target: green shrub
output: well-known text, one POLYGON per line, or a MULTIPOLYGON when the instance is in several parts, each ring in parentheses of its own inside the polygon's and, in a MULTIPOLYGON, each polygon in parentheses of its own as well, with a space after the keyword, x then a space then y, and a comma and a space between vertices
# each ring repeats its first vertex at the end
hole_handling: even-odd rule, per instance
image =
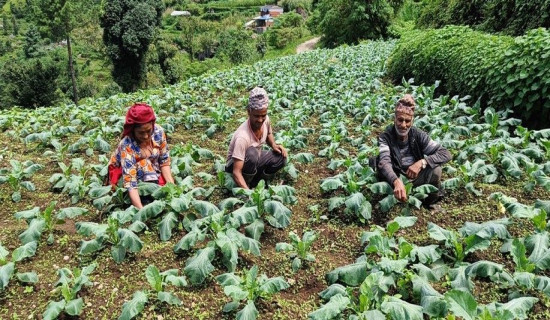
POLYGON ((471 1, 453 0, 439 0, 431 1, 425 0, 421 15, 417 22, 417 26, 426 28, 429 27, 440 27, 451 24, 460 25, 467 25, 480 30, 490 32, 501 32, 511 35, 521 35, 529 30, 540 27, 550 28, 550 0, 475 0, 471 1))
POLYGON ((550 75, 547 71, 550 67, 550 33, 543 29, 533 30, 523 37, 515 38, 485 34, 466 27, 449 26, 438 30, 416 31, 408 33, 402 37, 388 61, 388 74, 396 81, 412 78, 418 83, 432 83, 437 80, 441 81, 440 89, 454 94, 469 95, 480 98, 483 104, 492 106, 496 109, 512 107, 518 117, 521 117, 533 126, 541 126, 547 123, 550 109, 550 100, 547 96, 550 92, 550 75))

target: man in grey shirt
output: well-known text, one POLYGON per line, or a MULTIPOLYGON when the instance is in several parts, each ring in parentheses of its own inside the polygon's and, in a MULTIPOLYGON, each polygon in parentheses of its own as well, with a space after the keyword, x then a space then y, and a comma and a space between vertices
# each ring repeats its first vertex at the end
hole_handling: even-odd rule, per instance
POLYGON ((380 154, 377 166, 379 173, 394 189, 394 196, 400 201, 408 201, 404 183, 398 176, 402 174, 412 181, 414 186, 425 184, 431 184, 438 187, 439 191, 431 194, 422 203, 429 208, 434 208, 433 204, 443 195, 440 182, 442 172, 441 165, 451 160, 451 155, 449 151, 430 138, 427 133, 412 126, 414 118, 415 102, 412 96, 407 94, 397 102, 395 109, 394 124, 388 127, 378 138, 380 154))
POLYGON ((248 107, 247 106, 248 119, 240 125, 234 134, 230 143, 228 153, 225 171, 232 174, 234 180, 237 185, 242 188, 247 189, 255 187, 261 179, 268 180, 279 170, 286 164, 287 156, 287 150, 281 145, 276 144, 274 138, 270 121, 267 114, 268 110, 269 101, 267 93, 263 88, 256 87, 250 91, 248 107), (269 151, 261 149, 265 143, 273 149, 269 151))

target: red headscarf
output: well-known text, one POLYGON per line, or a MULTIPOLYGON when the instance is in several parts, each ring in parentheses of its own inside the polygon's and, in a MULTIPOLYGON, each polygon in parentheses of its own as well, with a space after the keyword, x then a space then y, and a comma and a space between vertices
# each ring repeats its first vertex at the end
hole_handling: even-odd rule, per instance
POLYGON ((151 106, 144 103, 136 103, 129 108, 126 115, 122 137, 130 135, 133 129, 136 124, 143 124, 153 122, 153 126, 156 119, 155 114, 151 106))

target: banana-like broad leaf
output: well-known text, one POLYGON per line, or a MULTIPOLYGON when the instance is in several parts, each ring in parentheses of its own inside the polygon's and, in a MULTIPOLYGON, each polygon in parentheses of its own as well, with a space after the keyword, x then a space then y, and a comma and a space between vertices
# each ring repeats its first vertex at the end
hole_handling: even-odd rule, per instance
POLYGON ((96 238, 98 239, 86 240, 82 240, 80 246, 79 255, 84 255, 92 253, 101 250, 103 247, 101 238, 96 238))
POLYGON ((173 293, 161 291, 162 292, 158 292, 157 297, 158 300, 162 302, 165 302, 171 305, 181 306, 182 305, 182 301, 176 296, 173 293))
POLYGON ((0 242, 0 263, 4 263, 3 262, 5 259, 9 254, 9 253, 1 244, 0 242))
POLYGON ((231 228, 226 231, 227 236, 231 238, 237 239, 240 244, 240 247, 256 256, 260 256, 260 242, 252 238, 247 237, 235 229, 231 228))
POLYGON ((48 305, 46 311, 42 314, 42 318, 45 320, 55 320, 61 313, 65 307, 66 303, 65 300, 61 300, 57 302, 51 301, 48 305))
POLYGON ((215 240, 216 244, 220 249, 223 255, 222 261, 227 268, 229 272, 233 272, 237 264, 238 258, 238 251, 240 243, 239 239, 232 237, 228 236, 225 232, 217 232, 217 239, 215 240))
POLYGON ((547 297, 550 297, 550 278, 545 276, 536 276, 534 282, 535 288, 540 291, 544 293, 547 297))
POLYGON ((243 202, 243 201, 238 198, 232 197, 231 197, 221 200, 218 206, 220 209, 221 210, 225 210, 229 211, 233 209, 235 205, 244 203, 243 202))
POLYGON ((340 294, 336 294, 329 299, 331 300, 320 308, 312 312, 308 315, 308 319, 313 320, 321 320, 334 319, 339 315, 347 308, 351 301, 348 297, 340 294))
POLYGON ((499 264, 489 261, 479 261, 467 266, 465 270, 466 275, 470 276, 470 277, 474 276, 481 277, 489 277, 495 274, 503 271, 503 265, 499 264))
POLYGON ((193 206, 198 213, 203 217, 206 217, 214 214, 220 212, 219 208, 213 204, 209 202, 200 200, 194 200, 193 202, 193 206))
POLYGON ((246 235, 257 241, 259 241, 262 233, 264 232, 264 223, 262 219, 257 219, 252 222, 252 223, 245 227, 245 231, 246 235))
POLYGON ((125 259, 127 250, 124 246, 120 245, 113 245, 111 248, 111 256, 116 263, 120 263, 125 259))
POLYGON ((414 264, 412 267, 416 272, 421 279, 432 282, 438 281, 445 275, 446 275, 449 268, 446 264, 436 265, 432 266, 431 268, 422 264, 414 264))
POLYGON ((145 274, 147 280, 150 285, 156 292, 160 292, 163 288, 163 284, 162 277, 158 269, 153 265, 149 265, 146 270, 145 274))
POLYGON ((423 309, 424 313, 432 317, 444 317, 447 313, 447 304, 442 295, 431 286, 429 282, 416 276, 413 280, 413 290, 416 294, 420 296, 420 303, 423 309))
POLYGON ((118 319, 121 320, 129 320, 135 317, 140 314, 143 310, 145 305, 148 301, 148 298, 146 293, 142 291, 136 291, 133 295, 132 300, 125 302, 123 305, 122 313, 118 319))
POLYGON ((187 286, 186 276, 167 275, 165 279, 166 283, 172 284, 173 285, 177 287, 183 287, 187 286))
POLYGON ((212 247, 206 247, 198 251, 193 257, 189 258, 186 262, 186 266, 184 269, 185 274, 191 282, 194 285, 202 283, 209 274, 215 269, 211 263, 215 256, 215 249, 212 247))
POLYGON ((344 183, 338 178, 326 178, 328 179, 324 179, 320 186, 322 191, 325 192, 335 190, 344 186, 344 183))
POLYGON ((123 246, 129 251, 135 253, 141 251, 142 247, 143 247, 143 243, 135 233, 127 229, 122 228, 118 230, 119 244, 123 246))
POLYGON ((457 177, 443 181, 441 184, 444 189, 454 190, 460 187, 461 181, 461 179, 457 177))
POLYGON ((371 184, 369 188, 372 193, 377 194, 389 195, 393 195, 393 189, 390 185, 390 184, 384 181, 380 182, 379 182, 371 184))
POLYGON ((81 235, 87 236, 88 237, 92 235, 94 235, 98 237, 104 234, 105 234, 106 230, 107 230, 108 226, 107 224, 100 224, 93 222, 77 222, 76 225, 77 232, 81 235))
POLYGON ((286 289, 290 287, 290 285, 281 277, 276 277, 268 279, 263 283, 261 284, 259 289, 262 293, 267 295, 269 296, 286 289))
POLYGON ((473 287, 473 283, 467 275, 466 272, 466 266, 460 266, 449 270, 449 275, 452 281, 451 282, 451 286, 453 289, 457 289, 467 291, 471 291, 473 287))
POLYGON ((398 320, 423 320, 422 307, 417 305, 412 304, 395 297, 387 297, 381 305, 381 311, 390 316, 391 319, 398 320))
POLYGON ((15 218, 19 220, 22 219, 29 220, 27 219, 32 219, 36 218, 39 214, 40 212, 40 208, 38 207, 34 207, 33 209, 17 212, 14 215, 15 218))
POLYGON ((259 313, 256 308, 254 302, 255 301, 250 300, 244 308, 236 314, 236 320, 255 320, 257 317, 259 313))
POLYGON ((532 251, 528 259, 531 263, 535 264, 538 269, 545 270, 550 268, 550 251, 549 247, 550 241, 548 232, 544 231, 545 232, 536 233, 530 236, 525 239, 525 245, 528 251, 532 251))
POLYGON ((72 316, 79 316, 82 311, 84 305, 83 300, 82 298, 76 298, 78 299, 74 299, 67 302, 64 308, 67 313, 68 314, 72 316))
POLYGON ((450 311, 456 316, 461 317, 466 320, 472 320, 476 319, 477 313, 477 303, 471 293, 467 291, 458 290, 454 289, 456 290, 451 290, 445 293, 445 298, 448 303, 450 311))
POLYGON ((99 187, 95 187, 91 188, 88 194, 90 197, 90 198, 95 199, 102 197, 108 194, 111 190, 111 186, 97 186, 99 187))
POLYGON ((215 278, 218 283, 223 287, 229 286, 232 285, 238 285, 242 280, 241 278, 237 276, 233 273, 227 273, 220 275, 215 278))
POLYGON ((67 208, 64 208, 58 211, 57 218, 58 219, 62 220, 66 218, 73 219, 78 216, 88 213, 88 209, 77 207, 71 207, 67 208))
POLYGON ((174 252, 179 254, 192 248, 196 243, 196 242, 204 240, 205 236, 205 234, 200 229, 196 228, 194 228, 183 237, 180 240, 174 247, 174 252))
POLYGON ((224 292, 225 294, 233 299, 233 301, 239 301, 243 300, 247 297, 248 293, 248 292, 242 289, 241 286, 237 285, 228 285, 224 287, 224 292))
POLYGON ((460 231, 464 236, 476 235, 484 239, 490 239, 494 237, 501 239, 507 239, 511 237, 506 226, 510 224, 508 217, 503 219, 488 221, 480 224, 472 222, 466 222, 460 231))
POLYGON ((391 194, 387 196, 379 202, 380 208, 383 213, 388 212, 394 206, 399 202, 396 197, 392 194, 391 194))
POLYGON ((345 201, 345 197, 344 197, 336 196, 338 197, 333 197, 328 200, 328 210, 331 211, 332 211, 340 207, 345 201))
POLYGON ((429 264, 435 262, 441 258, 441 253, 438 245, 434 245, 422 246, 423 247, 413 245, 413 249, 410 254, 410 257, 414 259, 415 257, 418 258, 418 261, 424 264, 429 264))
POLYGON ((365 262, 356 263, 339 267, 328 273, 325 277, 327 283, 332 284, 337 282, 341 282, 346 284, 349 286, 359 286, 364 280, 367 276, 367 263, 365 262))
POLYGON ((156 200, 146 205, 135 214, 133 218, 133 221, 140 221, 145 223, 146 222, 150 219, 154 218, 157 216, 164 210, 165 206, 165 202, 156 200))
POLYGON ((487 304, 487 309, 494 313, 494 312, 499 311, 509 311, 513 315, 513 319, 521 319, 519 320, 527 319, 529 311, 531 310, 535 303, 538 303, 539 299, 532 297, 520 297, 503 304, 494 302, 488 305, 487 304))
POLYGON ((19 247, 12 252, 12 259, 14 262, 18 262, 26 258, 28 258, 34 256, 36 252, 37 247, 37 243, 38 242, 34 241, 19 247))
POLYGON ((28 272, 24 273, 17 273, 16 276, 19 281, 25 283, 37 283, 38 281, 38 277, 36 273, 34 272, 28 272))
POLYGON ((19 238, 22 243, 25 244, 35 241, 39 241, 46 224, 44 219, 40 218, 36 218, 32 220, 31 221, 29 225, 25 231, 19 235, 19 238))
POLYGON ((428 225, 428 230, 430 237, 438 241, 446 241, 451 240, 453 236, 451 232, 445 229, 444 229, 433 223, 429 222, 428 225))
POLYGON ((284 228, 288 226, 290 222, 291 211, 279 201, 268 200, 264 204, 265 212, 271 215, 267 219, 270 224, 274 227, 279 228, 284 228))
POLYGON ((172 212, 168 212, 163 218, 158 224, 158 225, 160 236, 161 241, 167 241, 171 238, 172 234, 172 229, 176 226, 178 221, 176 213, 172 212))
POLYGON ((530 272, 515 272, 513 276, 514 283, 526 289, 533 289, 535 285, 535 274, 534 274, 530 272))
POLYGON ((248 207, 244 207, 244 206, 236 210, 231 213, 231 217, 237 221, 238 221, 239 225, 248 224, 252 223, 256 220, 258 219, 258 213, 257 208, 256 206, 248 207))
POLYGON ((510 252, 516 265, 516 270, 530 272, 534 270, 535 266, 534 264, 530 263, 526 256, 526 250, 525 246, 522 241, 518 239, 514 239, 512 243, 512 247, 510 252))
POLYGON ((322 299, 326 301, 331 299, 335 295, 339 294, 343 296, 348 297, 348 293, 346 289, 347 288, 342 285, 336 283, 331 285, 320 293, 319 294, 319 295, 322 299))
POLYGON ((313 162, 314 158, 314 155, 311 153, 298 153, 292 157, 293 159, 300 163, 305 164, 313 162))
POLYGON ((3 292, 7 286, 15 270, 15 265, 12 261, 6 264, 7 265, 0 266, 0 288, 3 292))

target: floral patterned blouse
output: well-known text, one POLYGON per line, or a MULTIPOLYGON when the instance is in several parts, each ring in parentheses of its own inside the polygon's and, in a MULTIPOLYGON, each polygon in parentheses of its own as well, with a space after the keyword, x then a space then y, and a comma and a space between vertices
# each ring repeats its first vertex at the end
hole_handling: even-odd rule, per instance
POLYGON ((151 153, 147 158, 136 141, 129 136, 124 137, 117 148, 114 154, 111 156, 110 163, 118 167, 122 167, 123 187, 129 189, 135 189, 138 185, 138 181, 158 181, 161 174, 160 167, 170 165, 170 158, 167 145, 165 132, 160 126, 155 124, 152 136, 152 144, 153 148, 151 153))

